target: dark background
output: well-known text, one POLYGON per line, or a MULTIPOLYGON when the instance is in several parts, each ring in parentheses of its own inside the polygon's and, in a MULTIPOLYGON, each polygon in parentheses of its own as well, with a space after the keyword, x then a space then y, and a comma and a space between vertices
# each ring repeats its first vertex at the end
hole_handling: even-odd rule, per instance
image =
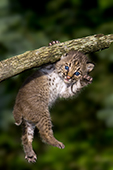
MULTIPOLYGON (((24 80, 32 71, 26 71, 26 72, 4 81, 5 82, 0 83, 0 169, 13 170, 13 169, 20 170, 38 170, 36 169, 45 170, 113 170, 113 86, 113 44, 110 48, 90 55, 90 59, 95 63, 95 69, 91 74, 94 78, 93 83, 82 91, 77 98, 69 100, 61 100, 55 104, 51 111, 54 133, 56 138, 64 143, 66 147, 62 150, 42 143, 37 130, 36 129, 33 145, 34 149, 38 156, 38 161, 34 164, 28 164, 24 157, 23 149, 21 143, 21 127, 17 127, 14 123, 12 112, 15 98, 19 88, 24 80)), ((113 34, 113 0, 107 0, 54 0, 38 1, 34 0, 30 1, 20 0, 0 0, 0 60, 22 53, 28 50, 36 49, 42 46, 46 46, 51 40, 59 40, 61 42, 90 35, 101 33, 106 34, 113 34)))

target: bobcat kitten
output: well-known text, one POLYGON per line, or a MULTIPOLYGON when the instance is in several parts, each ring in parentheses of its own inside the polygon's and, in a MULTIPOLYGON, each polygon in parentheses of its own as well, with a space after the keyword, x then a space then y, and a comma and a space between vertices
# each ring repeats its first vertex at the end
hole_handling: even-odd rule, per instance
MULTIPOLYGON (((17 125, 23 124, 22 125, 23 129, 22 134, 22 142, 25 154, 25 158, 30 162, 35 162, 37 158, 36 155, 33 150, 32 145, 34 130, 36 126, 39 130, 40 135, 43 141, 51 145, 62 149, 65 147, 63 143, 59 142, 53 135, 51 119, 49 111, 49 107, 55 102, 57 98, 68 98, 74 95, 84 87, 92 82, 93 78, 88 75, 89 72, 94 68, 94 64, 88 61, 88 58, 83 53, 76 51, 73 50, 61 57, 60 61, 57 62, 53 64, 51 64, 44 66, 35 72, 32 76, 28 77, 20 89, 17 95, 13 113, 16 124, 17 125)), ((50 45, 52 45, 59 42, 57 41, 49 44, 50 45)))

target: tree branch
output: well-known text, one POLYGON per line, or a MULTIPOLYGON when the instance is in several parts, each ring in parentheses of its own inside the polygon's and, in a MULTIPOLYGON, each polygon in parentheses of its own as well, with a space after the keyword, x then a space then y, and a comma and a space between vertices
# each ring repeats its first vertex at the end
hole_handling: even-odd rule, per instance
POLYGON ((25 70, 35 67, 38 67, 44 64, 52 62, 50 63, 52 63, 58 60, 63 54, 68 52, 71 50, 76 50, 81 51, 86 54, 87 53, 95 52, 103 49, 108 48, 113 41, 113 34, 108 35, 98 34, 97 35, 89 36, 84 38, 76 39, 53 45, 54 46, 42 47, 40 48, 32 51, 28 51, 24 53, 7 59, 0 62, 0 81, 2 81, 8 78, 18 74, 24 71, 25 70))

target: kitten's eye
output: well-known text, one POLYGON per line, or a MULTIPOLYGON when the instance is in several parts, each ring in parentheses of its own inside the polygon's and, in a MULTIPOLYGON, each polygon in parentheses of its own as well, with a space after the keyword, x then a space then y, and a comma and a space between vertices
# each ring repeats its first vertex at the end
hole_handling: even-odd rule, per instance
POLYGON ((81 74, 79 72, 75 72, 74 75, 79 76, 81 74))
POLYGON ((69 67, 67 66, 64 67, 66 68, 64 69, 69 70, 69 67))

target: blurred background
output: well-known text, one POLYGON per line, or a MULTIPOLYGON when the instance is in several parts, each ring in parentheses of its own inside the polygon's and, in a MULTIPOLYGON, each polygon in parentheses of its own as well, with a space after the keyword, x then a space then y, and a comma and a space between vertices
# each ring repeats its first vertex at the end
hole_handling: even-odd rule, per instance
MULTIPOLYGON (((113 44, 110 48, 96 53, 90 54, 89 57, 95 64, 95 68, 91 75, 94 78, 93 83, 83 90, 76 98, 69 100, 61 100, 55 104, 51 111, 52 120, 54 125, 53 128, 55 137, 64 143, 66 147, 62 150, 43 144, 41 141, 37 130, 36 129, 33 145, 35 151, 38 156, 38 161, 34 164, 28 164, 24 158, 24 154, 21 142, 21 127, 17 127, 14 123, 12 112, 17 92, 22 83, 25 79, 33 70, 28 71, 0 83, 0 169, 13 170, 13 169, 20 170, 34 170, 38 169, 43 170, 113 170, 113 86, 113 44)), ((100 33, 107 34, 113 34, 113 0, 54 0, 38 1, 34 0, 30 1, 20 0, 0 0, 0 60, 2 60, 22 53, 28 50, 32 50, 47 45, 52 40, 58 40, 62 42, 73 39, 100 33)))

